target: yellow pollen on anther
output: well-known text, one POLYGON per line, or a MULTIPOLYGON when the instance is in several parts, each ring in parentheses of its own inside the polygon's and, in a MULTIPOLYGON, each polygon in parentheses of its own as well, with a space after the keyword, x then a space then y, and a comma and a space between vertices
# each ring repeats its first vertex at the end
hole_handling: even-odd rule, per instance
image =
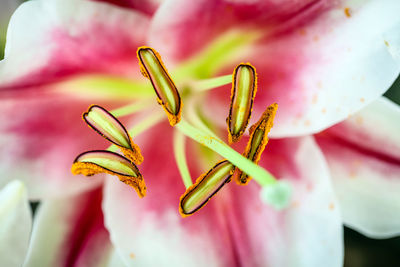
POLYGON ((227 183, 229 183, 234 170, 234 166, 229 162, 226 159, 217 163, 207 172, 199 177, 193 185, 187 188, 186 192, 180 197, 179 211, 182 217, 187 217, 192 215, 206 205, 209 200, 227 183))
POLYGON ((92 176, 98 174, 104 173, 116 176, 123 182, 128 185, 134 188, 138 194, 140 198, 144 197, 146 194, 146 188, 145 183, 142 176, 135 177, 119 174, 101 167, 95 164, 87 162, 76 162, 72 164, 71 170, 72 174, 76 175, 81 174, 87 176, 92 176))
POLYGON ((105 150, 95 150, 82 153, 75 158, 70 171, 75 175, 80 174, 87 176, 92 176, 96 174, 104 173, 116 176, 123 182, 135 189, 140 197, 144 197, 146 194, 146 188, 144 180, 138 168, 126 158, 116 153, 105 150))
POLYGON ((144 159, 141 153, 141 151, 138 145, 136 145, 132 140, 130 136, 130 141, 131 149, 127 149, 127 148, 120 146, 118 146, 122 153, 129 159, 134 163, 140 165, 143 161, 144 159))
POLYGON ((144 159, 141 153, 139 146, 134 143, 131 137, 123 124, 119 120, 103 107, 96 105, 91 105, 88 110, 88 111, 82 114, 82 118, 87 125, 103 137, 117 146, 126 157, 132 162, 139 165, 143 162, 144 159))
POLYGON ((181 117, 182 105, 180 96, 175 84, 171 78, 167 70, 162 61, 160 56, 157 51, 150 47, 144 46, 138 48, 137 54, 139 61, 141 73, 150 80, 157 96, 158 103, 162 106, 166 113, 171 126, 173 126, 179 122, 181 117))
POLYGON ((255 67, 248 63, 240 63, 235 69, 232 75, 232 83, 230 107, 229 115, 226 120, 228 128, 228 137, 229 143, 238 142, 245 131, 250 119, 253 107, 253 104, 257 89, 257 75, 255 67))
MULTIPOLYGON (((273 122, 278 106, 275 102, 274 104, 270 105, 262 115, 258 122, 251 126, 249 131, 250 137, 245 150, 243 156, 258 164, 262 153, 264 150, 268 142, 268 134, 270 130, 273 126, 273 122)), ((237 184, 242 185, 247 185, 251 178, 247 174, 243 172, 238 168, 235 175, 235 180, 237 184)))

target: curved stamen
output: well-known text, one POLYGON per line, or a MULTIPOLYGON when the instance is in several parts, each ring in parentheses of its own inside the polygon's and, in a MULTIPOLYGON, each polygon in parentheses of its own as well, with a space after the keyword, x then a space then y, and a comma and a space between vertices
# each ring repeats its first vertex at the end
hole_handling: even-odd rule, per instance
POLYGON ((83 114, 83 119, 87 124, 87 125, 98 133, 106 139, 118 146, 125 156, 129 158, 133 162, 140 165, 143 161, 143 156, 141 155, 140 148, 135 144, 127 131, 121 122, 109 112, 101 106, 93 105, 89 107, 88 111, 83 114))
POLYGON ((181 111, 182 105, 180 96, 175 84, 168 73, 163 63, 159 54, 153 49, 149 47, 143 46, 144 47, 139 47, 137 53, 142 73, 145 77, 149 78, 157 95, 159 104, 162 105, 166 112, 171 125, 172 127, 180 121, 181 111))
POLYGON ((189 170, 187 164, 185 152, 185 136, 180 132, 175 130, 174 133, 174 153, 176 162, 185 186, 187 188, 193 184, 191 178, 189 170))
MULTIPOLYGON (((249 131, 250 133, 250 137, 243 156, 251 160, 255 163, 258 164, 262 153, 264 150, 269 140, 267 136, 269 132, 273 125, 273 122, 278 106, 275 102, 274 104, 270 105, 262 115, 258 122, 251 126, 249 131)), ((238 173, 235 177, 236 182, 240 185, 247 185, 251 178, 245 173, 238 169, 238 173)))
POLYGON ((230 182, 234 170, 234 166, 227 160, 224 160, 214 165, 208 172, 200 176, 196 181, 196 183, 189 187, 184 194, 180 197, 179 211, 183 218, 192 215, 206 205, 206 204, 226 183, 230 182))
POLYGON ((206 79, 195 81, 190 83, 190 88, 192 88, 197 91, 205 91, 217 88, 224 85, 229 84, 232 82, 232 75, 228 74, 230 75, 227 75, 206 79))
POLYGON ((146 194, 146 188, 144 180, 136 165, 132 164, 128 159, 116 153, 104 150, 95 150, 84 152, 77 156, 71 168, 71 172, 76 175, 77 174, 82 174, 86 176, 90 176, 101 173, 105 173, 117 176, 121 181, 127 184, 135 189, 140 197, 144 197, 146 194))
POLYGON ((227 121, 229 136, 229 143, 238 142, 245 131, 250 119, 253 106, 253 103, 257 89, 257 76, 255 68, 251 64, 247 63, 241 63, 236 67, 232 76, 233 81, 232 84, 230 108, 229 115, 226 121, 227 121))
POLYGON ((120 107, 110 111, 111 114, 116 117, 120 117, 124 116, 131 115, 144 110, 150 108, 149 102, 145 100, 143 101, 137 102, 120 107))

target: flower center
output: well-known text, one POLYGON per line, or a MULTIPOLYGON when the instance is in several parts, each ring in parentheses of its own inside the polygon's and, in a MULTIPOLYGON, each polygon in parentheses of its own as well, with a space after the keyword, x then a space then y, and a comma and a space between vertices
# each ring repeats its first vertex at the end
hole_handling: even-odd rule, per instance
MULTIPOLYGON (((175 126, 173 143, 175 158, 184 183, 187 189, 180 199, 179 211, 183 217, 191 215, 202 208, 224 185, 230 182, 233 175, 238 184, 245 185, 250 181, 251 177, 264 188, 269 188, 269 193, 262 195, 263 200, 277 207, 283 207, 282 203, 287 201, 289 194, 280 194, 278 199, 274 193, 274 188, 281 190, 288 187, 276 186, 281 183, 266 170, 257 165, 262 153, 268 142, 267 136, 273 124, 273 120, 277 109, 277 103, 268 107, 257 123, 250 128, 250 139, 242 156, 224 142, 212 131, 191 102, 194 98, 188 98, 189 102, 182 119, 182 99, 177 87, 168 72, 157 51, 149 47, 140 47, 137 52, 142 74, 149 79, 157 98, 157 102, 163 107, 171 126, 175 126), (185 155, 185 137, 190 138, 220 155, 225 159, 217 163, 208 171, 198 178, 193 185, 185 155)), ((113 143, 108 150, 92 152, 86 152, 77 157, 72 170, 74 174, 80 173, 89 176, 100 172, 104 172, 116 175, 124 182, 134 187, 141 197, 145 195, 144 181, 135 163, 140 164, 142 160, 139 147, 134 143, 129 135, 135 136, 148 129, 162 120, 163 116, 160 112, 152 113, 128 132, 113 114, 118 117, 128 115, 148 108, 149 103, 135 103, 109 112, 98 106, 93 106, 83 116, 89 126, 113 143), (115 153, 118 147, 125 156, 121 156, 115 153)), ((230 109, 227 119, 229 139, 230 143, 239 141, 246 129, 252 112, 252 107, 257 88, 257 78, 256 69, 249 63, 241 63, 235 69, 232 76, 228 75, 197 81, 185 81, 191 95, 197 92, 208 90, 227 84, 232 83, 232 91, 230 109)))

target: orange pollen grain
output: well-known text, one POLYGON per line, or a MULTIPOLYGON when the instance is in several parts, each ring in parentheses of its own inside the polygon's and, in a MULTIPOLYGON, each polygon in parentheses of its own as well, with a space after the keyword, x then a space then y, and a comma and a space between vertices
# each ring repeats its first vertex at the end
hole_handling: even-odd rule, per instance
POLYGON ((74 162, 71 168, 72 174, 76 175, 81 174, 85 176, 92 176, 96 174, 104 173, 116 176, 118 177, 120 181, 130 186, 135 189, 137 193, 140 198, 144 197, 146 194, 146 188, 145 183, 143 178, 139 173, 139 177, 133 177, 117 173, 104 168, 96 164, 87 162, 74 162))
POLYGON ((351 12, 350 8, 346 7, 344 10, 344 12, 346 16, 346 17, 350 18, 351 16, 351 12))

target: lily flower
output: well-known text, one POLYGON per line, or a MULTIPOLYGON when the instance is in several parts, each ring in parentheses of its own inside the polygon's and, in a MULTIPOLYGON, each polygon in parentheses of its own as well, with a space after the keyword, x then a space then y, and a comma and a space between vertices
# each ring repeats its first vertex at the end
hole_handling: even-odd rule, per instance
MULTIPOLYGON (((69 172, 72 161, 79 153, 106 145, 86 132, 86 126, 78 119, 86 108, 95 102, 107 108, 129 126, 144 158, 140 171, 146 180, 147 196, 141 199, 126 185, 108 177, 104 180, 102 205, 105 226, 118 254, 125 265, 224 266, 340 266, 343 260, 342 222, 376 238, 398 234, 400 230, 395 212, 398 195, 396 179, 387 179, 388 175, 399 177, 399 154, 388 148, 400 145, 393 122, 399 119, 399 108, 388 101, 379 98, 392 83, 400 72, 399 41, 400 18, 397 13, 400 4, 397 0, 361 1, 284 1, 200 1, 166 0, 151 12, 126 8, 128 2, 119 5, 81 0, 38 0, 23 4, 12 17, 9 28, 4 60, 0 62, 0 82, 1 112, 8 116, 1 126, 0 172, 2 185, 17 177, 26 183, 30 198, 50 200, 56 197, 73 197, 77 194, 85 194, 98 186, 103 180, 73 176, 69 172), (293 193, 288 209, 278 211, 263 201, 271 193, 254 181, 260 176, 248 172, 247 164, 237 166, 246 159, 213 138, 226 139, 226 119, 229 109, 232 70, 241 62, 249 62, 257 68, 258 84, 250 124, 254 123, 270 103, 279 103, 279 108, 268 144, 259 162, 260 167, 251 165, 254 172, 264 174, 268 171, 280 181, 287 181, 293 186, 293 193), (217 193, 209 203, 194 216, 182 219, 178 211, 179 197, 191 183, 190 179, 211 168, 219 159, 217 153, 254 178, 245 188, 232 182, 217 193), (159 52, 182 98, 182 120, 172 129, 155 103, 154 91, 148 80, 140 76, 136 51, 140 46, 150 46, 159 52), (342 148, 350 158, 359 156, 355 170, 347 165, 353 161, 341 159, 342 148), (366 115, 376 108, 387 114, 384 119, 366 115), (357 124, 357 116, 361 116, 365 124, 357 124), (386 194, 373 194, 372 188, 386 194), (379 122, 383 127, 370 127, 379 122), (366 135, 354 135, 355 131, 366 135), (374 217, 372 210, 380 214, 374 217)), ((249 138, 246 132, 241 142, 249 138)))

